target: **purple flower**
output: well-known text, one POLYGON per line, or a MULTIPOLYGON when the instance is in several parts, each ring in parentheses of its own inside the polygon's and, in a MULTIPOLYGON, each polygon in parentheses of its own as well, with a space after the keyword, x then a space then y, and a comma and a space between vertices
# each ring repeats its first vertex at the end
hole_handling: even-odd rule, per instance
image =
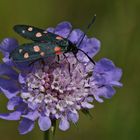
MULTIPOLYGON (((18 47, 18 43, 15 39, 7 38, 2 41, 0 45, 0 49, 4 56, 3 61, 4 63, 0 64, 0 89, 3 93, 9 100, 7 104, 7 109, 12 112, 4 114, 0 114, 0 118, 8 120, 20 120, 19 129, 20 134, 25 134, 31 131, 34 127, 35 121, 38 121, 39 128, 43 131, 45 131, 53 127, 54 121, 59 120, 59 128, 64 131, 70 127, 70 122, 77 123, 79 116, 79 110, 88 110, 94 107, 93 100, 97 100, 99 102, 103 102, 103 98, 111 98, 115 93, 114 86, 121 87, 122 85, 119 81, 121 77, 122 73, 121 69, 115 67, 112 61, 104 58, 95 63, 95 65, 88 59, 86 55, 79 51, 76 59, 72 53, 66 53, 67 59, 61 56, 61 60, 59 64, 54 61, 51 65, 43 64, 39 62, 36 62, 33 67, 29 67, 29 65, 23 64, 14 64, 9 57, 9 53, 17 47, 18 47)), ((72 30, 72 25, 68 22, 63 22, 58 24, 56 28, 48 28, 47 30, 61 36, 69 39, 73 43, 77 45, 84 33, 81 30, 77 29, 72 30)), ((100 47, 100 41, 95 38, 88 38, 86 35, 83 41, 79 48, 85 52, 91 57, 92 57, 99 51, 100 47)))

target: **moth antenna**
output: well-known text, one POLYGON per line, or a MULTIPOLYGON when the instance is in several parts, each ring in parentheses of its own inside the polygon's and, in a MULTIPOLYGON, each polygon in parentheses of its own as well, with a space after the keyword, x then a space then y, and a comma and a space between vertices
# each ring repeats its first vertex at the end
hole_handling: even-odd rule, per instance
POLYGON ((79 41, 77 48, 78 46, 78 49, 81 44, 84 38, 88 31, 94 23, 96 19, 96 14, 95 14, 91 21, 88 25, 85 32, 84 33, 83 37, 81 38, 80 43, 79 41))
POLYGON ((94 60, 90 57, 89 57, 87 53, 86 53, 82 50, 78 48, 79 51, 83 52, 94 65, 95 65, 95 64, 94 60))
MULTIPOLYGON (((94 23, 96 18, 96 14, 95 13, 94 17, 93 17, 91 22, 89 23, 83 36, 81 39, 81 41, 79 42, 78 47, 81 46, 79 44, 81 44, 81 43, 83 40, 86 34, 90 28, 94 23)), ((72 28, 66 39, 68 39, 73 30, 72 28)))

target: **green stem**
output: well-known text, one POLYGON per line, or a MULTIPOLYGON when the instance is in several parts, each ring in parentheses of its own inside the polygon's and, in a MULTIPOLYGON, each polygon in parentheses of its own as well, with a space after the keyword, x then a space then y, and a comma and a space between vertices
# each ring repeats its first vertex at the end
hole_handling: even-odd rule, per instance
POLYGON ((49 130, 48 130, 44 132, 44 140, 49 140, 50 138, 50 134, 49 130))

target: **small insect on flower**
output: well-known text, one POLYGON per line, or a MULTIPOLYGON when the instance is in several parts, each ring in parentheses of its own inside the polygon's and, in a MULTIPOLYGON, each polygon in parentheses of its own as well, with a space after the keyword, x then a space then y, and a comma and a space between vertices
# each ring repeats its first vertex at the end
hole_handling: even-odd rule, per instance
MULTIPOLYGON (((94 62, 88 55, 88 54, 79 48, 85 36, 85 34, 81 37, 79 42, 77 46, 69 40, 68 39, 69 36, 66 38, 60 36, 56 34, 40 29, 36 27, 25 25, 16 25, 15 27, 14 25, 14 30, 23 37, 31 40, 35 42, 31 43, 29 43, 21 45, 11 52, 10 57, 15 62, 19 62, 32 61, 34 62, 41 59, 51 56, 57 56, 59 62, 59 55, 62 54, 66 57, 65 54, 66 53, 72 52, 77 59, 77 57, 76 55, 78 51, 80 51, 85 54, 92 63, 94 63, 94 62)), ((87 30, 89 29, 94 22, 96 17, 95 15, 91 23, 88 25, 87 30)))

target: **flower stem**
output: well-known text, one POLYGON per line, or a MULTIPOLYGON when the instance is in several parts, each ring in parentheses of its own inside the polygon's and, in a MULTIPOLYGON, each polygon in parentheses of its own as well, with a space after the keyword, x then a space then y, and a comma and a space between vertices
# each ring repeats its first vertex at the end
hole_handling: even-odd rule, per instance
POLYGON ((49 130, 48 130, 44 132, 44 140, 50 140, 50 134, 49 130))

